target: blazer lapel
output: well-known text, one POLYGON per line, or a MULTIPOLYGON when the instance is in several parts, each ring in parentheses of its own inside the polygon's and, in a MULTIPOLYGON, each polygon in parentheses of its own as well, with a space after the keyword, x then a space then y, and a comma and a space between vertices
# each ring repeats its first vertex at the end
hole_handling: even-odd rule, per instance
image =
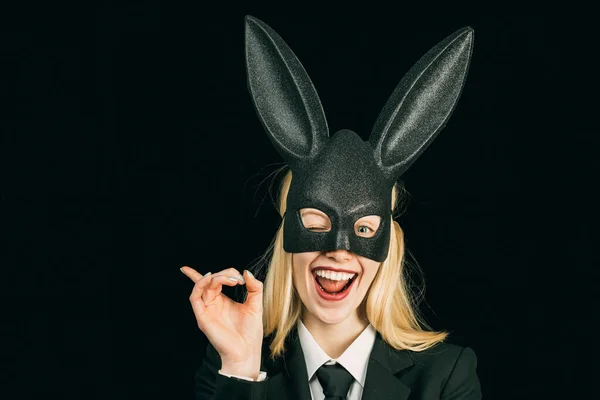
POLYGON ((363 392, 362 400, 406 400, 412 390, 394 375, 398 372, 413 365, 413 362, 407 351, 399 351, 392 348, 383 341, 378 331, 368 364, 365 385, 363 392))
POLYGON ((264 369, 270 377, 268 388, 268 398, 287 400, 311 400, 311 397, 306 365, 303 352, 297 334, 296 328, 293 328, 286 339, 286 350, 283 356, 274 361, 268 358, 270 351, 268 347, 263 348, 263 353, 266 357, 264 369))

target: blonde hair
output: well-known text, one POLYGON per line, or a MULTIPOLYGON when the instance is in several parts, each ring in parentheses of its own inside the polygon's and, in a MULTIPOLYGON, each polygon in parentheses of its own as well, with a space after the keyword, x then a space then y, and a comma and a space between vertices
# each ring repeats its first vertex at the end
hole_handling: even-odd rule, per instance
MULTIPOLYGON (((380 333, 383 340, 392 347, 399 350, 423 351, 446 339, 449 333, 442 331, 433 331, 419 314, 417 301, 410 291, 404 272, 406 263, 403 231, 397 222, 393 220, 388 257, 381 265, 371 286, 360 306, 372 326, 380 333)), ((293 285, 292 272, 292 254, 283 251, 283 224, 281 224, 270 247, 257 264, 265 262, 271 254, 263 291, 263 319, 264 337, 274 334, 270 348, 272 360, 285 351, 284 343, 288 334, 295 326, 302 313, 303 305, 293 285)), ((279 212, 282 217, 285 213, 288 193, 293 176, 289 170, 282 180, 278 198, 279 212)), ((398 208, 404 188, 395 185, 392 194, 392 206, 394 213, 398 213, 398 208)))

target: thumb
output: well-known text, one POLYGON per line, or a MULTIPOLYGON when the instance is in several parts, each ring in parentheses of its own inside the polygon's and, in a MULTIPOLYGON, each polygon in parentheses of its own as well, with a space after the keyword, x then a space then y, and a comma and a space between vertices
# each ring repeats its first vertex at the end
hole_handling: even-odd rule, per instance
POLYGON ((244 277, 248 294, 245 304, 249 306, 253 311, 258 313, 262 313, 263 309, 263 283, 254 277, 254 276, 249 270, 244 270, 245 275, 244 277))

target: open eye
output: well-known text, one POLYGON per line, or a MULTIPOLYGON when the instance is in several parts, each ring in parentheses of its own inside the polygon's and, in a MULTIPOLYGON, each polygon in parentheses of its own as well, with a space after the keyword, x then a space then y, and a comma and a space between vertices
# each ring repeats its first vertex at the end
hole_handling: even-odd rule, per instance
POLYGON ((367 225, 361 225, 357 227, 357 233, 364 234, 369 234, 374 231, 367 225))
POLYGON ((363 217, 356 221, 354 228, 355 232, 357 236, 369 238, 374 236, 378 229, 380 224, 380 217, 376 215, 367 216, 363 217))
POLYGON ((331 230, 331 222, 329 217, 323 212, 317 209, 311 208, 304 208, 300 210, 300 214, 302 222, 305 228, 311 231, 316 232, 327 232, 331 230))

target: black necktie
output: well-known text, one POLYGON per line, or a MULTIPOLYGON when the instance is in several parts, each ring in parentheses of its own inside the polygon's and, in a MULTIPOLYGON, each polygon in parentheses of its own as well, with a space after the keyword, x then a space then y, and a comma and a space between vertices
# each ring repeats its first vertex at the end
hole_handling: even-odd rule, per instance
POLYGON ((345 400, 350 387, 354 379, 350 373, 342 366, 338 363, 331 365, 322 365, 316 372, 318 379, 323 389, 323 392, 325 396, 325 400, 345 400))

